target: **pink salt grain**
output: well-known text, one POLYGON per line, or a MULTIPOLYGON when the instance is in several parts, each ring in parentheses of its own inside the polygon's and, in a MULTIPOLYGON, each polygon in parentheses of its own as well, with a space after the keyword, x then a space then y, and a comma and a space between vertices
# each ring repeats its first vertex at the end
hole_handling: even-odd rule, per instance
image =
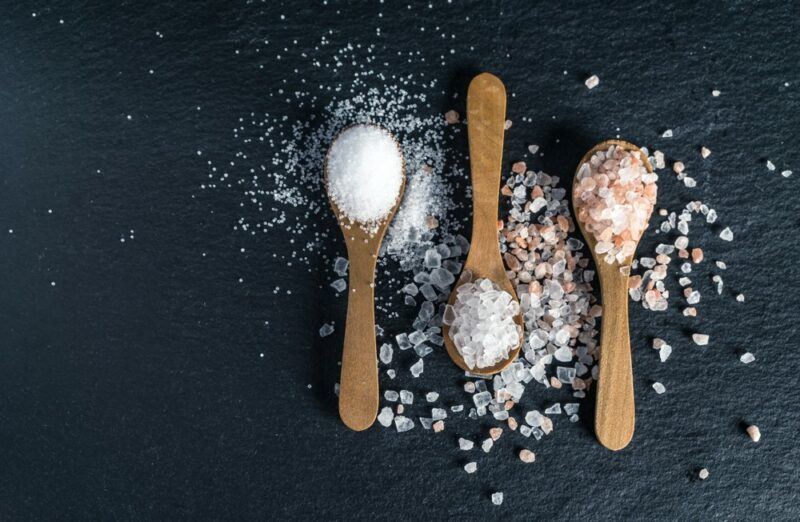
POLYGON ((489 432, 490 436, 493 441, 497 441, 500 437, 501 436, 503 431, 502 428, 496 427, 489 429, 489 432))
POLYGON ((694 248, 691 252, 692 261, 695 263, 699 263, 703 260, 704 256, 703 250, 700 248, 694 248))
POLYGON ((530 450, 526 449, 522 449, 519 453, 519 457, 522 462, 527 463, 533 463, 535 460, 535 453, 530 450))
POLYGON ((524 174, 526 171, 527 167, 525 162, 521 161, 517 162, 515 162, 512 166, 512 171, 517 174, 524 174))
POLYGON ((629 151, 613 145, 609 149, 597 151, 590 159, 579 167, 573 192, 578 218, 584 225, 585 229, 596 238, 595 253, 604 255, 604 260, 609 263, 622 262, 634 253, 637 243, 646 228, 656 200, 657 189, 656 185, 657 175, 648 172, 642 155, 639 150, 629 151))
POLYGON ((433 431, 437 433, 443 431, 445 426, 444 421, 440 420, 438 421, 437 421, 432 425, 433 431))
POLYGON ((454 124, 459 123, 460 119, 460 117, 459 113, 454 110, 448 110, 444 115, 444 116, 446 123, 451 125, 454 124))

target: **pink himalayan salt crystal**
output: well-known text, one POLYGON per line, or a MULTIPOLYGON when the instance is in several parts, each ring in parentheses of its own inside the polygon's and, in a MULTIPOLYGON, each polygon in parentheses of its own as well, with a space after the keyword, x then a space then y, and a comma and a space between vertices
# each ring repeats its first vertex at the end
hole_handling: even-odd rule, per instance
POLYGON ((437 421, 432 425, 433 431, 437 433, 443 431, 445 426, 444 421, 440 420, 438 421, 437 421))
POLYGON ((694 248, 691 252, 692 261, 695 263, 699 263, 703 260, 704 256, 703 250, 700 248, 694 248))
POLYGON ((525 162, 521 161, 517 162, 515 162, 512 166, 512 171, 517 174, 524 174, 526 171, 527 167, 525 162))
POLYGON ((444 116, 446 123, 451 125, 454 124, 458 123, 460 121, 460 117, 459 113, 454 110, 448 110, 444 115, 444 116))
POLYGON ((527 463, 533 463, 535 460, 535 453, 530 450, 526 449, 522 449, 519 453, 519 457, 522 462, 527 463))
POLYGON ((646 228, 656 200, 657 189, 656 182, 658 178, 656 174, 649 173, 639 150, 630 151, 613 145, 609 149, 597 151, 590 160, 579 167, 573 192, 578 218, 584 225, 587 232, 592 234, 596 240, 595 253, 604 255, 604 261, 621 263, 635 252, 637 243, 646 228))
POLYGON ((503 431, 502 428, 496 427, 489 429, 490 438, 491 437, 493 441, 497 441, 500 437, 501 436, 503 431))

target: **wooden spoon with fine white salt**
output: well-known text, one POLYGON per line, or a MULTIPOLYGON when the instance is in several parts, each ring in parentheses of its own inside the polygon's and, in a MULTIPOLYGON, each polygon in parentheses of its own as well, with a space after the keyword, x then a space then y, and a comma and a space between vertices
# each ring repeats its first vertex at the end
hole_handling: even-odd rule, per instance
POLYGON ((374 307, 374 279, 376 262, 382 239, 402 199, 405 185, 404 161, 399 145, 389 131, 374 125, 355 125, 342 130, 332 144, 325 159, 325 185, 331 206, 338 221, 345 240, 349 261, 348 302, 339 393, 339 413, 344 424, 355 431, 361 431, 370 427, 376 419, 379 403, 379 392, 374 307))
MULTIPOLYGON (((623 260, 615 259, 610 263, 605 259, 606 254, 596 252, 598 240, 581 219, 579 209, 582 203, 573 189, 573 206, 576 211, 576 219, 594 258, 602 294, 602 311, 599 353, 599 374, 597 382, 595 429, 598 440, 604 447, 617 451, 627 446, 633 436, 635 421, 631 349, 628 319, 629 280, 630 268, 639 237, 632 252, 625 254, 623 260)), ((643 165, 649 174, 653 174, 653 168, 640 148, 628 142, 619 140, 607 140, 596 145, 583 156, 576 171, 575 184, 579 183, 578 177, 581 167, 591 159, 596 152, 608 150, 612 146, 638 154, 643 165)), ((649 218, 649 211, 643 223, 645 229, 649 218)))

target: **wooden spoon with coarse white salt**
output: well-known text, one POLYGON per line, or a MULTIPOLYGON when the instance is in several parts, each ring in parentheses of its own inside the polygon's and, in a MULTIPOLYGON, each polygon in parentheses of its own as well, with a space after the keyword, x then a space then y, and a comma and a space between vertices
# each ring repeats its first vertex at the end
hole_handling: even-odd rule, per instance
POLYGON ((387 130, 374 125, 359 124, 343 129, 332 143, 325 160, 325 185, 331 206, 338 221, 345 240, 349 261, 348 303, 339 394, 339 413, 344 424, 357 432, 370 427, 376 419, 379 403, 379 393, 374 308, 374 279, 376 262, 382 239, 401 201, 405 185, 404 161, 399 144, 387 130))
MULTIPOLYGON (((505 125, 506 97, 505 87, 499 78, 489 73, 483 73, 474 78, 469 85, 467 99, 467 117, 473 204, 473 218, 471 244, 461 277, 453 289, 446 314, 451 313, 461 287, 482 280, 489 280, 496 286, 496 290, 507 292, 511 300, 515 301, 518 309, 518 300, 512 284, 507 276, 500 252, 498 232, 498 207, 505 125)), ((464 370, 481 375, 490 375, 501 371, 514 361, 518 355, 521 347, 523 325, 521 313, 517 313, 512 320, 518 326, 517 341, 513 344, 508 344, 508 357, 487 366, 469 365, 453 338, 450 320, 446 318, 443 327, 443 335, 447 351, 454 363, 464 370)), ((471 339, 467 339, 465 344, 475 346, 471 339)))
POLYGON ((581 160, 576 172, 573 188, 573 205, 581 231, 594 257, 602 294, 602 312, 595 424, 596 436, 602 445, 612 450, 619 450, 627 446, 633 436, 635 421, 631 351, 628 319, 629 277, 631 265, 638 242, 646 229, 656 198, 656 176, 646 156, 639 147, 621 140, 609 140, 600 143, 587 152, 581 160))

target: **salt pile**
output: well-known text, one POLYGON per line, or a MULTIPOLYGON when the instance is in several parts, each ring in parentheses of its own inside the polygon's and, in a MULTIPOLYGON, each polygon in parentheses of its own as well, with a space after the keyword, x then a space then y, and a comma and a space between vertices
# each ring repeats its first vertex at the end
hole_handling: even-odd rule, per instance
POLYGON ((511 294, 503 290, 495 283, 488 279, 483 278, 470 282, 469 280, 457 287, 454 305, 446 307, 443 320, 449 327, 449 336, 469 368, 488 368, 508 358, 511 351, 518 346, 522 330, 513 320, 520 312, 519 306, 511 294))
POLYGON ((639 150, 629 151, 612 144, 608 149, 595 152, 589 161, 579 166, 573 191, 579 219, 588 233, 592 234, 597 241, 595 252, 603 256, 607 263, 621 263, 635 252, 638 241, 647 227, 649 218, 656 200, 658 175, 648 172, 639 150))
POLYGON ((392 135, 384 129, 373 125, 357 124, 343 130, 332 143, 326 159, 327 189, 329 196, 343 214, 351 220, 367 226, 374 231, 380 221, 384 220, 396 203, 403 180, 403 161, 401 152, 392 135))

